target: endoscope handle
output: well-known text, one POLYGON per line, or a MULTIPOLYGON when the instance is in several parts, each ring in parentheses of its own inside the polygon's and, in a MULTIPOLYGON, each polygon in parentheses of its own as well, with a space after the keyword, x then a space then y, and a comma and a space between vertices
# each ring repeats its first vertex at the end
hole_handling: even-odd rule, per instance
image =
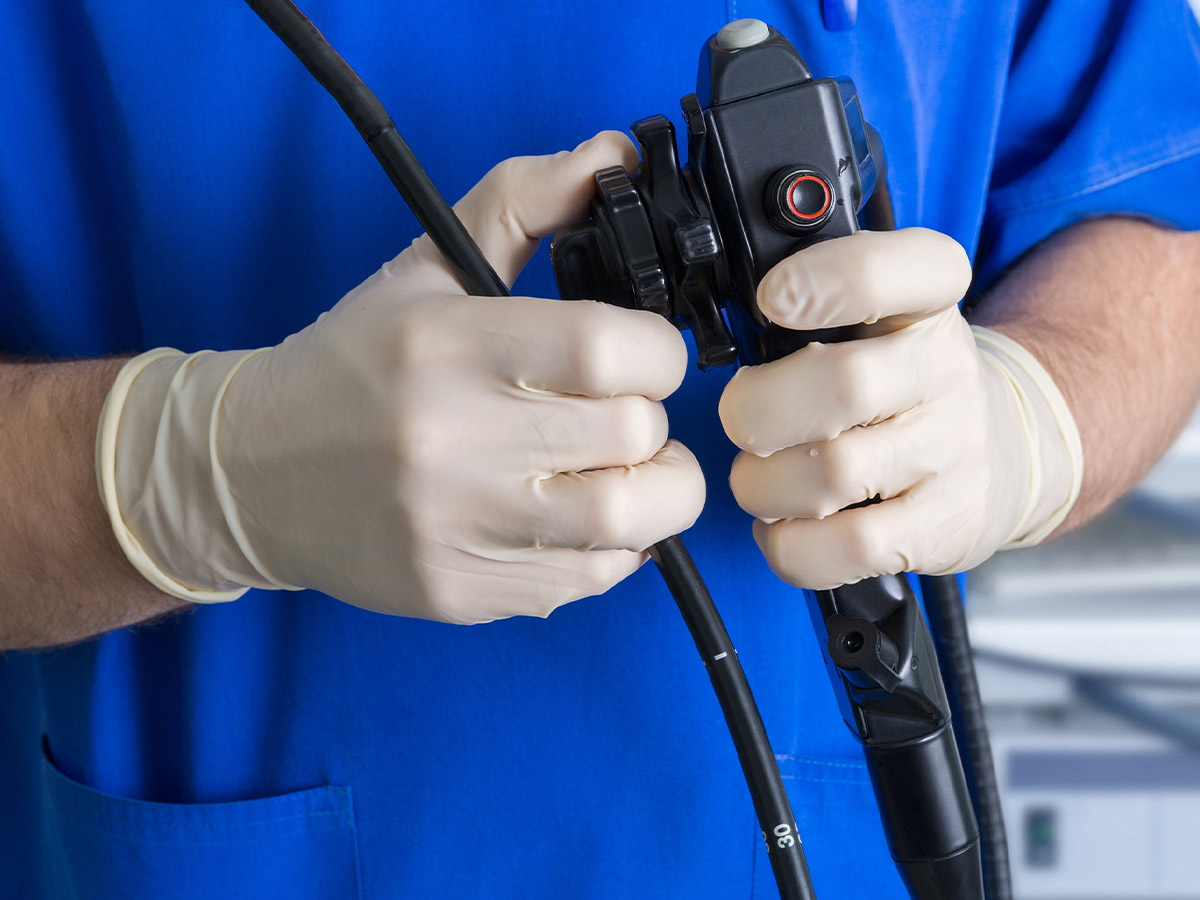
MULTIPOLYGON (((903 576, 876 577, 830 591, 808 592, 810 611, 842 715, 863 749, 891 854, 913 900, 984 900, 979 830, 950 720, 950 711, 931 635, 912 588, 903 576)), ((873 128, 865 126, 878 173, 863 212, 868 228, 891 231, 895 227, 882 142, 873 128)), ((765 360, 777 358, 815 340, 840 341, 853 339, 854 328, 839 328, 818 332, 792 332, 769 324, 756 343, 765 360)), ((847 216, 821 232, 824 239, 852 234, 859 229, 857 219, 847 216)))
POLYGON ((917 900, 983 900, 982 852, 977 826, 952 730, 948 723, 926 737, 898 747, 863 747, 889 845, 890 852, 911 897, 917 900))
POLYGON ((949 707, 930 634, 912 587, 904 577, 890 574, 827 591, 809 592, 809 608, 843 718, 862 745, 891 853, 910 894, 916 900, 984 900, 979 831, 950 721, 949 707))

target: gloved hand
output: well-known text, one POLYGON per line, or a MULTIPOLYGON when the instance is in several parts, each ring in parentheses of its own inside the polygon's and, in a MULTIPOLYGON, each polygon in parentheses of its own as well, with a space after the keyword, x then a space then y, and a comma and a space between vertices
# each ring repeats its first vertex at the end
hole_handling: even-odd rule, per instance
MULTIPOLYGON (((155 350, 134 359, 123 369, 102 412, 96 457, 102 494, 122 547, 141 572, 163 591, 197 601, 235 599, 248 587, 317 589, 354 605, 383 612, 464 623, 524 614, 544 616, 563 603, 605 591, 646 561, 645 547, 694 523, 705 499, 702 473, 690 451, 668 439, 662 400, 679 386, 686 370, 686 349, 677 329, 656 315, 586 301, 468 297, 425 235, 308 327, 272 348, 233 352, 155 350)), ((511 159, 494 168, 455 208, 501 277, 511 283, 545 236, 585 215, 597 168, 637 162, 629 139, 610 131, 558 156, 511 159)))
POLYGON ((730 484, 740 506, 755 517, 754 534, 770 565, 784 580, 811 589, 825 589, 886 573, 947 574, 972 568, 1000 549, 1035 544, 1060 525, 1077 496, 1082 476, 1082 451, 1076 427, 1064 399, 1042 366, 1013 339, 966 323, 956 305, 970 283, 971 269, 964 250, 949 237, 926 229, 912 228, 894 232, 863 232, 813 245, 776 265, 759 284, 758 303, 767 319, 792 330, 859 325, 857 341, 827 345, 813 344, 772 363, 741 369, 727 386, 720 403, 721 420, 730 439, 742 450, 731 469, 730 484), (879 495, 883 502, 851 509, 845 508, 879 495))

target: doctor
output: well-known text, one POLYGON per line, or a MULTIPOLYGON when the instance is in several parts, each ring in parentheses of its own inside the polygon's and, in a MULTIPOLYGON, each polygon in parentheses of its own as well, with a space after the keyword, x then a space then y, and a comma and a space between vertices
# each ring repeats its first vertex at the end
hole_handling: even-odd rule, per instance
POLYGON ((617 897, 771 896, 770 873, 733 753, 681 625, 644 561, 649 543, 696 523, 688 538, 738 644, 790 788, 818 893, 844 898, 900 896, 855 746, 838 721, 802 601, 791 586, 823 587, 890 571, 956 571, 1089 520, 1137 480, 1183 425, 1200 392, 1197 238, 1169 226, 1200 227, 1188 189, 1200 174, 1200 87, 1195 24, 1185 6, 1162 1, 1087 7, 1058 2, 965 8, 865 6, 856 20, 814 3, 637 9, 602 41, 557 7, 514 23, 504 11, 441 5, 407 18, 375 4, 306 9, 383 97, 446 194, 461 193, 492 161, 509 157, 470 189, 456 209, 517 298, 466 297, 424 237, 378 268, 417 233, 328 99, 246 9, 95 7, 4 12, 5 57, 21 61, 3 117, 4 244, 0 437, 0 634, 11 653, 0 662, 1 847, 14 896, 617 897), (782 262, 761 284, 759 306, 786 328, 867 323, 860 342, 809 349, 733 376, 688 374, 688 346, 673 328, 647 313, 555 300, 537 240, 585 214, 594 169, 637 161, 626 138, 591 128, 670 108, 689 88, 697 47, 728 13, 768 19, 793 41, 817 74, 851 74, 887 146, 900 231, 829 241, 782 262), (838 512, 878 493, 880 505, 838 512))

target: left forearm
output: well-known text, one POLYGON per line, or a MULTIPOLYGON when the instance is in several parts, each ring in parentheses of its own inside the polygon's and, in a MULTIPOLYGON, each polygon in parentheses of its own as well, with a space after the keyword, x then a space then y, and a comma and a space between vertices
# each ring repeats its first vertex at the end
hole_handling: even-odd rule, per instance
POLYGON ((1113 218, 1079 224, 1050 239, 1015 268, 968 314, 972 323, 987 326, 1016 339, 1042 363, 1064 395, 1077 423, 1083 446, 1083 484, 1076 504, 1058 534, 1090 521, 1135 485, 1178 435, 1200 397, 1200 233, 1179 233, 1134 220, 1113 218))

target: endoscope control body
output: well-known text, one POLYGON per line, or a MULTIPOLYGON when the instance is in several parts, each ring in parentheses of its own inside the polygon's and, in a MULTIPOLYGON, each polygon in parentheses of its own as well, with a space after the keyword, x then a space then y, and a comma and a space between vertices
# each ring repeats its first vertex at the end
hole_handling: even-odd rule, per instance
MULTIPOLYGON (((643 159, 635 179, 618 166, 598 172, 591 219, 557 234, 550 250, 563 299, 586 298, 657 312, 694 334, 700 367, 771 362, 810 343, 852 339, 852 327, 796 333, 768 322, 757 307, 756 289, 768 270, 786 257, 818 241, 853 234, 867 197, 886 179, 880 138, 864 121, 855 87, 850 78, 815 79, 795 48, 776 30, 756 20, 739 20, 709 39, 701 53, 696 93, 681 100, 687 132, 688 166, 680 166, 673 126, 663 115, 639 120, 631 126, 643 159)), ((930 634, 913 591, 904 576, 887 576, 809 595, 810 612, 843 717, 863 747, 893 857, 913 898, 966 900, 983 897, 978 829, 950 722, 950 713, 930 634)))

